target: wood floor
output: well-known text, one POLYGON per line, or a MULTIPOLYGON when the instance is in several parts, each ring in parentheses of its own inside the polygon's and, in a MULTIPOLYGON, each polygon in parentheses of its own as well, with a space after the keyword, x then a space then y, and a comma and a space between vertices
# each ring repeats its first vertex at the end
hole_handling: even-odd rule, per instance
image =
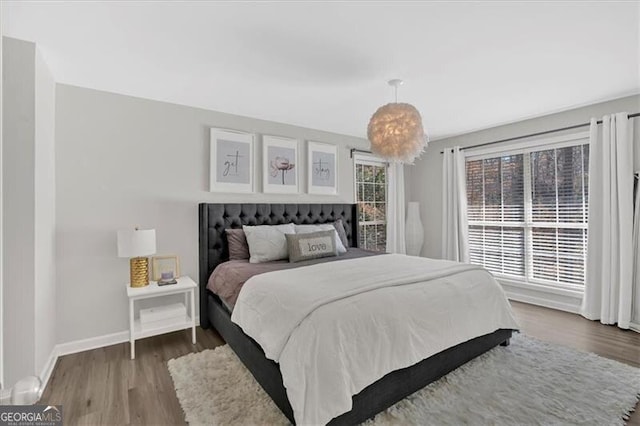
MULTIPOLYGON (((136 343, 136 360, 130 360, 128 343, 116 345, 61 357, 58 361, 52 376, 41 400, 43 404, 63 404, 65 424, 115 425, 136 424, 184 424, 184 417, 174 391, 172 380, 166 367, 166 361, 193 351, 199 351, 222 344, 222 338, 214 331, 197 328, 197 345, 193 346, 190 341, 190 331, 185 331, 141 340, 136 343)), ((591 352, 635 366, 640 368, 640 334, 590 321, 576 315, 520 303, 512 302, 514 309, 525 334, 540 339, 591 352)), ((640 426, 640 406, 628 423, 640 426)))

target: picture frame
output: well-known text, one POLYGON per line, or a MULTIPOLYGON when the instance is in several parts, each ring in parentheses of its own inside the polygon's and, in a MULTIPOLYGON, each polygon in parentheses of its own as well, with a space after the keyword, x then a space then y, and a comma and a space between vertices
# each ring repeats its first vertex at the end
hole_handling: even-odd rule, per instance
POLYGON ((250 193, 254 192, 254 148, 255 134, 225 129, 211 128, 210 135, 210 192, 227 192, 250 193))
POLYGON ((338 168, 337 145, 310 141, 308 143, 308 160, 307 164, 308 194, 329 195, 337 195, 338 176, 337 175, 338 168))
POLYGON ((298 194, 300 191, 300 168, 299 159, 298 140, 290 138, 267 135, 263 135, 262 147, 263 151, 262 161, 263 177, 263 193, 291 194, 298 194))
POLYGON ((165 280, 176 279, 180 276, 180 271, 179 260, 178 256, 174 255, 168 255, 164 256, 152 256, 152 274, 151 281, 158 281, 161 279, 165 280), (167 275, 165 274, 172 273, 172 276, 167 275))

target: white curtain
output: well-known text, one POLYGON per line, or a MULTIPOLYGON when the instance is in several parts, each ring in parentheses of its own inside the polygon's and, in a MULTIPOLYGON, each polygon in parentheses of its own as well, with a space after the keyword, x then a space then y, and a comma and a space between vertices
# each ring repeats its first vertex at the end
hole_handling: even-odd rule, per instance
POLYGON ((387 181, 388 190, 387 197, 387 225, 386 232, 387 252, 404 254, 406 253, 405 238, 405 198, 404 175, 404 167, 402 163, 391 163, 388 168, 387 181))
POLYGON ((452 149, 446 148, 443 155, 443 195, 442 199, 443 209, 442 250, 442 258, 462 262, 469 262, 468 230, 465 167, 465 157, 458 146, 452 149))
POLYGON ((632 308, 631 323, 630 327, 636 331, 640 332, 640 181, 637 173, 636 172, 635 201, 634 211, 633 250, 634 264, 632 298, 632 308))
POLYGON ((630 325, 632 305, 633 271, 633 189, 634 179, 631 128, 626 112, 603 117, 602 130, 600 135, 595 118, 591 120, 590 134, 588 238, 586 278, 585 289, 581 312, 588 319, 599 320, 604 324, 617 324, 621 328, 629 329, 630 325))

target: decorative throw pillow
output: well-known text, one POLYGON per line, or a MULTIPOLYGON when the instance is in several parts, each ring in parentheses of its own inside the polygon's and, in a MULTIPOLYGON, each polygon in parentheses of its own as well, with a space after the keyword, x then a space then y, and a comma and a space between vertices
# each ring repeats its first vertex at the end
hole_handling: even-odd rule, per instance
POLYGON ((335 245, 339 254, 345 253, 347 252, 346 248, 342 243, 340 239, 337 231, 333 224, 334 223, 328 223, 324 224, 315 224, 295 225, 295 234, 305 234, 313 232, 326 231, 333 231, 336 241, 335 245))
POLYGON ((286 259, 288 257, 287 242, 285 234, 295 234, 295 228, 293 224, 286 224, 282 225, 243 226, 249 248, 250 258, 250 263, 261 263, 276 260, 286 259))
POLYGON ((229 260, 238 260, 249 259, 250 257, 249 249, 245 233, 243 229, 227 229, 225 230, 227 238, 229 250, 229 260))
POLYGON ((333 224, 344 247, 347 248, 349 247, 349 244, 345 229, 341 218, 337 220, 333 224))
POLYGON ((286 235, 289 254, 289 262, 295 262, 333 256, 337 256, 335 230, 323 231, 290 235, 286 235))

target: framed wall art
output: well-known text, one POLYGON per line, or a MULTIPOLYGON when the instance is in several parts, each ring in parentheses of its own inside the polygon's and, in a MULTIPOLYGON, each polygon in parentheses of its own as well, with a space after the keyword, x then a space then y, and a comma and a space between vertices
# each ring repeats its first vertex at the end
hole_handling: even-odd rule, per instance
POLYGON ((277 193, 294 194, 299 193, 299 177, 298 140, 288 138, 265 135, 263 137, 263 193, 277 193))
POLYGON ((230 130, 212 128, 210 134, 210 192, 235 192, 250 193, 254 191, 254 134, 230 130))
POLYGON ((152 257, 152 280, 155 281, 166 280, 164 281, 175 279, 180 277, 179 259, 178 256, 173 255, 171 256, 156 256, 152 257))
POLYGON ((337 195, 337 148, 335 145, 308 141, 308 190, 309 194, 314 194, 337 195))

